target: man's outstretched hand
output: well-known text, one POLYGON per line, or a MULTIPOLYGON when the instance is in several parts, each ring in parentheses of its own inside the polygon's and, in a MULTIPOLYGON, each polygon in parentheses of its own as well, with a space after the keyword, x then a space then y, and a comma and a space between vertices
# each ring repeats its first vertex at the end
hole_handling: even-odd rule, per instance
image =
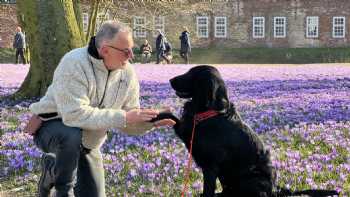
POLYGON ((149 121, 153 118, 154 118, 159 114, 158 110, 148 109, 133 109, 131 110, 126 112, 126 123, 129 124, 145 122, 149 121))
POLYGON ((180 121, 179 120, 172 112, 172 110, 171 108, 167 108, 162 110, 161 110, 159 114, 154 118, 149 121, 152 122, 153 122, 155 127, 164 126, 173 126, 180 121))
POLYGON ((127 112, 126 113, 126 120, 127 124, 137 123, 146 122, 152 122, 155 127, 168 126, 174 126, 178 120, 172 113, 172 109, 170 108, 165 108, 160 110, 150 109, 134 109, 127 112))

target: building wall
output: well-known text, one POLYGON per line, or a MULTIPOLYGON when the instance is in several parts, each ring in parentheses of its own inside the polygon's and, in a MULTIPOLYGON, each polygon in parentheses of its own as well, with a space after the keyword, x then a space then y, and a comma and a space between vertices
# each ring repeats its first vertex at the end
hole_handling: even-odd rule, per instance
MULTIPOLYGON (((165 32, 169 40, 178 48, 178 37, 182 30, 182 26, 186 26, 190 28, 192 42, 195 47, 286 47, 294 48, 299 47, 345 47, 350 46, 350 11, 350 1, 346 0, 230 0, 228 1, 218 1, 214 3, 206 2, 202 2, 200 6, 196 5, 188 6, 188 9, 180 10, 175 14, 165 15, 165 32), (196 16, 207 16, 209 19, 209 34, 208 38, 198 38, 196 31, 196 16), (216 16, 225 16, 227 19, 227 38, 216 38, 214 35, 214 22, 216 16), (306 38, 306 16, 318 16, 319 20, 318 29, 318 38, 306 38), (345 17, 345 38, 333 38, 332 35, 333 22, 332 21, 334 16, 340 16, 345 17), (265 36, 262 38, 253 38, 252 32, 253 24, 253 17, 265 17, 265 36), (286 38, 278 38, 274 37, 274 17, 286 17, 286 38)), ((152 15, 148 15, 149 11, 138 7, 127 9, 127 14, 135 16, 145 16, 147 23, 152 24, 152 15)), ((154 42, 153 33, 149 30, 146 38, 154 42)), ((139 38, 135 37, 136 43, 141 43, 144 38, 139 38)), ((125 23, 133 24, 132 19, 125 23)), ((147 29, 152 29, 152 26, 147 26, 147 29)))
MULTIPOLYGON (((350 0, 228 0, 226 1, 217 1, 214 3, 207 1, 190 5, 186 9, 176 10, 176 13, 162 14, 165 19, 165 34, 175 47, 179 47, 179 42, 178 38, 182 30, 182 26, 186 26, 190 29, 192 44, 195 47, 292 47, 346 47, 350 46, 350 0), (227 19, 227 38, 216 38, 214 35, 214 16, 225 16, 227 19), (334 16, 341 16, 345 17, 345 38, 332 38, 332 21, 334 16), (306 16, 319 16, 319 30, 317 38, 306 38, 306 16), (208 38, 198 38, 196 31, 196 16, 207 16, 209 19, 209 34, 208 38), (273 21, 276 16, 286 17, 286 38, 275 38, 273 30, 274 26, 273 21), (252 32, 253 24, 253 17, 265 17, 265 36, 262 38, 253 38, 252 32)), ((2 39, 0 46, 5 47, 10 47, 17 23, 15 5, 0 5, 0 36, 2 39)), ((153 35, 154 28, 153 23, 153 16, 149 10, 146 10, 142 7, 135 7, 126 5, 120 7, 118 11, 109 11, 109 18, 116 16, 115 12, 121 15, 138 16, 142 16, 146 17, 147 38, 154 46, 155 38, 153 35)), ((133 27, 133 17, 120 19, 133 27)), ((135 37, 136 44, 141 44, 145 38, 139 38, 135 37)), ((88 12, 88 7, 83 5, 83 12, 88 12)))
POLYGON ((18 25, 17 21, 16 6, 13 4, 0 4, 0 48, 7 48, 12 47, 12 43, 14 36, 16 32, 16 28, 18 25))

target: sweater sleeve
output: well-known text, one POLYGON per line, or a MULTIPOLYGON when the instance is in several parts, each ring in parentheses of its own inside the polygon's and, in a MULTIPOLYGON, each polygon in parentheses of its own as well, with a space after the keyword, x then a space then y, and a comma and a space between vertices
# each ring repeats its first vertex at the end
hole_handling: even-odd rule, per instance
POLYGON ((118 127, 119 128, 125 127, 126 122, 125 117, 125 111, 116 109, 100 109, 96 107, 92 107, 90 104, 90 100, 88 96, 88 82, 80 66, 78 61, 71 58, 64 57, 58 66, 56 72, 55 70, 53 81, 54 97, 57 107, 57 111, 61 114, 63 122, 68 126, 91 130, 105 130, 118 127))
MULTIPOLYGON (((132 66, 128 64, 128 72, 130 83, 129 89, 128 90, 128 94, 124 104, 122 108, 126 111, 128 111, 132 109, 140 108, 140 95, 139 93, 140 89, 139 82, 137 78, 136 74, 132 66)), ((122 132, 133 135, 144 134, 151 130, 153 128, 153 124, 148 122, 143 122, 145 123, 131 124, 127 124, 126 127, 118 127, 122 132)))

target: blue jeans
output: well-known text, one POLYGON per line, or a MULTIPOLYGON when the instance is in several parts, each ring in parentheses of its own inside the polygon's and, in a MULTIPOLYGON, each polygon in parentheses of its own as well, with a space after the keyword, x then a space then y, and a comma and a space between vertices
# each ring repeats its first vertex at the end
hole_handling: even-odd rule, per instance
POLYGON ((61 119, 55 119, 53 120, 45 121, 34 137, 35 144, 42 150, 47 153, 56 153, 55 180, 54 186, 56 190, 56 197, 105 197, 105 183, 102 154, 99 149, 87 149, 82 146, 82 132, 80 128, 69 127, 63 124, 61 119))
POLYGON ((26 60, 24 54, 24 50, 26 49, 22 48, 16 48, 15 59, 15 63, 18 64, 19 60, 18 62, 18 58, 20 55, 22 62, 22 64, 26 64, 26 60))

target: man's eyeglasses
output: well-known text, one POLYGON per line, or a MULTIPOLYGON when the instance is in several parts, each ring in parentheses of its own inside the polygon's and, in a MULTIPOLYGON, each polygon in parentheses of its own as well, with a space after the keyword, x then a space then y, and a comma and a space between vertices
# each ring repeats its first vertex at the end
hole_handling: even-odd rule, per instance
POLYGON ((128 49, 120 49, 113 46, 107 45, 105 45, 116 50, 120 51, 124 53, 125 57, 127 57, 132 59, 134 56, 132 49, 126 48, 128 49))

